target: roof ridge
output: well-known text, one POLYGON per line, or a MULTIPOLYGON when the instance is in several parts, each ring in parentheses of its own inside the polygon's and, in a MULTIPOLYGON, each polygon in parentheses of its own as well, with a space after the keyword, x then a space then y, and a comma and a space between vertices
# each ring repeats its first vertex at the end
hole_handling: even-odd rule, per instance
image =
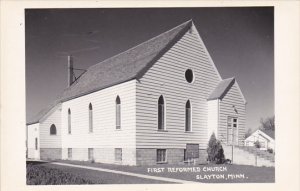
POLYGON ((255 131, 259 130, 265 134, 273 139, 275 139, 275 130, 267 129, 269 130, 262 128, 260 128, 255 131))
POLYGON ((227 93, 233 85, 236 82, 235 77, 230 77, 232 78, 223 79, 217 84, 215 88, 210 94, 207 100, 209 101, 211 100, 220 99, 222 100, 223 98, 227 93))

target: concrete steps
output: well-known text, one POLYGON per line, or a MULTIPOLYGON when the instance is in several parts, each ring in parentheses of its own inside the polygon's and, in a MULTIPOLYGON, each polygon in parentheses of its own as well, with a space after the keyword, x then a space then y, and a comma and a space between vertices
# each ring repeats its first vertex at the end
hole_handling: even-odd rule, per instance
POLYGON ((231 160, 233 164, 249 165, 258 166, 275 166, 274 157, 272 162, 272 159, 265 158, 262 156, 258 154, 256 156, 256 154, 245 150, 239 147, 235 146, 234 145, 233 152, 233 160, 232 157, 232 147, 227 145, 222 145, 224 150, 224 154, 226 159, 230 159, 231 160))

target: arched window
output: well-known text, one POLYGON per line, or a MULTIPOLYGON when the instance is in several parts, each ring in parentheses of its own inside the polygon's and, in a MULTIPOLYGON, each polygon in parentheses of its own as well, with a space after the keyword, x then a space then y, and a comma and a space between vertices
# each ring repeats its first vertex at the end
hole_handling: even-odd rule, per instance
POLYGON ((71 111, 69 107, 68 112, 68 133, 71 134, 71 111))
POLYGON ((57 134, 56 127, 53 123, 50 127, 50 135, 56 135, 57 134))
POLYGON ((93 110, 91 102, 89 105, 89 131, 90 133, 93 132, 93 110))
POLYGON ((185 131, 191 131, 191 116, 192 118, 191 111, 191 105, 189 99, 186 103, 185 110, 185 131))
POLYGON ((119 96, 117 96, 116 101, 116 129, 121 129, 121 101, 119 96))
POLYGON ((165 128, 165 112, 164 99, 162 95, 161 95, 158 100, 158 130, 164 130, 165 128))

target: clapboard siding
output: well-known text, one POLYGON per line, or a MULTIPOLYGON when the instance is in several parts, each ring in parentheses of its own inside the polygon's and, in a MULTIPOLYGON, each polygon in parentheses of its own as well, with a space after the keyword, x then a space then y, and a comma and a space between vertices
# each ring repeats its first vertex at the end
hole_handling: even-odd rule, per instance
POLYGON ((200 148, 205 148, 207 144, 207 99, 209 95, 220 81, 219 74, 215 69, 203 44, 195 28, 193 28, 193 33, 188 32, 170 49, 157 61, 137 83, 136 102, 137 113, 136 118, 137 127, 136 134, 136 140, 137 148, 185 148, 187 143, 193 143, 200 144, 200 148), (157 103, 160 95, 164 96, 166 111, 166 132, 157 131, 157 103), (192 132, 185 132, 185 103, 190 100, 192 107, 192 132), (195 79, 192 83, 188 83, 185 78, 185 71, 192 68, 195 79))
POLYGON ((41 148, 61 148, 61 109, 60 105, 55 108, 54 107, 54 111, 50 113, 50 115, 41 122, 40 123, 40 144, 41 148), (53 123, 56 127, 56 130, 57 134, 55 135, 50 135, 50 127, 53 123))
POLYGON ((243 98, 238 89, 238 86, 236 81, 235 83, 225 96, 220 102, 219 126, 219 132, 218 130, 219 137, 223 142, 227 142, 227 117, 230 116, 237 117, 238 119, 238 130, 239 144, 243 146, 244 137, 245 133, 246 121, 245 104, 243 98), (237 109, 238 113, 235 112, 233 106, 237 109))
MULTIPOLYGON (((62 125, 63 127, 62 132, 63 138, 62 147, 65 148, 78 148, 76 149, 85 148, 112 148, 110 149, 119 148, 135 148, 135 128, 136 120, 135 105, 136 80, 127 82, 104 89, 63 103, 62 106, 62 125), (115 102, 118 95, 121 101, 121 130, 116 130, 116 120, 115 116, 116 110, 115 102), (88 107, 91 102, 93 109, 93 132, 89 134, 89 112, 88 107), (68 111, 69 107, 71 111, 71 134, 68 134, 68 111)), ((78 155, 79 159, 84 154, 78 155)), ((81 159, 85 160, 86 158, 81 159)))

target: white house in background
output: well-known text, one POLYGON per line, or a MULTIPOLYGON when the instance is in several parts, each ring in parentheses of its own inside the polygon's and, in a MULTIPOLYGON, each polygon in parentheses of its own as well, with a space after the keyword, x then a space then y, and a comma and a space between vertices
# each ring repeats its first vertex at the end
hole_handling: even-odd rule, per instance
POLYGON ((74 79, 72 57, 69 57, 69 86, 63 92, 58 100, 42 111, 32 120, 27 122, 28 134, 28 158, 80 160, 93 160, 97 162, 130 165, 149 165, 161 163, 180 163, 185 161, 189 158, 195 158, 201 161, 205 161, 207 156, 206 149, 209 138, 213 131, 224 144, 243 145, 245 130, 245 99, 235 78, 222 79, 215 66, 195 26, 192 21, 188 21, 166 32, 128 50, 92 66, 78 79, 74 79))
POLYGON ((275 131, 269 130, 257 129, 257 130, 250 135, 250 136, 245 139, 245 146, 254 146, 254 144, 257 140, 259 142, 261 147, 260 149, 262 150, 273 149, 271 150, 275 151, 275 131))

